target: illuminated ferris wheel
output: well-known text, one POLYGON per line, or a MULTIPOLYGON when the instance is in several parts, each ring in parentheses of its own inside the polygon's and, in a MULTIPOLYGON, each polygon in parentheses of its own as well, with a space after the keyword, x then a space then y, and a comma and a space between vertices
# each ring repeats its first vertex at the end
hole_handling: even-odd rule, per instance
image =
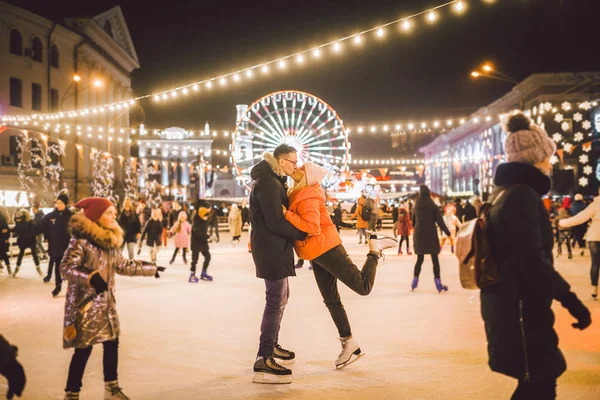
POLYGON ((279 91, 262 97, 249 106, 238 122, 232 141, 232 160, 239 177, 248 176, 251 168, 260 161, 265 150, 271 152, 280 144, 287 143, 298 150, 299 166, 308 161, 314 162, 326 168, 333 174, 347 170, 350 146, 343 122, 331 107, 321 99, 313 95, 298 91, 279 91))

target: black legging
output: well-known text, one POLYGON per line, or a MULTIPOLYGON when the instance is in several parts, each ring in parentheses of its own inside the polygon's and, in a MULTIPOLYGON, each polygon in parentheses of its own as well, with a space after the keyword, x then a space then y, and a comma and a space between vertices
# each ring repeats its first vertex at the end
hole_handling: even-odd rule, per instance
POLYGON ((8 254, 5 252, 1 253, 0 254, 0 261, 2 261, 7 265, 5 266, 10 267, 10 262, 8 254))
MULTIPOLYGON (((181 248, 175 248, 171 261, 174 261, 176 256, 178 253, 180 249, 181 248)), ((183 248, 182 252, 183 256, 183 260, 186 261, 187 252, 187 248, 183 248)))
POLYGON ((588 244, 590 250, 591 258, 591 264, 592 262, 590 273, 592 286, 598 286, 599 277, 600 273, 600 241, 589 241, 588 244))
POLYGON ((56 285, 59 286, 62 284, 62 278, 60 272, 60 266, 62 259, 62 257, 50 257, 49 261, 48 268, 47 276, 51 277, 52 275, 53 269, 54 267, 56 285))
POLYGON ((191 272, 195 274, 197 265, 199 258, 199 254, 201 253, 203 255, 204 259, 203 268, 203 272, 207 272, 206 271, 210 263, 211 257, 209 250, 201 251, 196 251, 192 250, 191 252, 192 256, 191 268, 191 272))
MULTIPOLYGON (((79 393, 82 386, 82 381, 87 362, 92 352, 93 346, 81 349, 75 349, 69 368, 66 390, 67 391, 79 393)), ((107 382, 116 381, 118 377, 117 371, 118 367, 118 347, 119 343, 118 338, 112 341, 103 342, 104 353, 103 354, 103 365, 104 381, 107 382)))
POLYGON ((402 245, 405 240, 406 240, 406 246, 407 252, 410 252, 410 247, 409 236, 401 236, 401 238, 399 242, 398 252, 402 251, 401 250, 402 245))
POLYGON ((20 267, 22 262, 23 257, 26 249, 29 248, 31 252, 36 267, 39 267, 39 261, 37 253, 36 244, 32 244, 34 245, 26 247, 20 249, 17 260, 17 267, 20 267))
MULTIPOLYGON (((437 254, 431 254, 431 256, 433 264, 433 268, 434 278, 440 279, 440 267, 439 258, 437 254)), ((424 259, 425 255, 421 254, 418 254, 418 256, 416 264, 414 268, 414 277, 418 278, 421 272, 421 268, 424 261, 424 259)))

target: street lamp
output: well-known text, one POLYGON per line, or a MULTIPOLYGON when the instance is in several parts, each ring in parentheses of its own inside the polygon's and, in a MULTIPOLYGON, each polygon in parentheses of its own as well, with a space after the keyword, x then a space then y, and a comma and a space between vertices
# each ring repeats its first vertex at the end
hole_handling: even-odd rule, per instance
MULTIPOLYGON (((471 72, 471 77, 475 79, 481 78, 485 78, 497 80, 508 83, 512 85, 517 85, 520 83, 518 81, 504 73, 498 70, 491 64, 491 63, 487 62, 482 65, 480 70, 475 70, 471 72)), ((520 96, 519 103, 520 108, 523 109, 524 103, 520 90, 518 90, 520 96)))
MULTIPOLYGON (((62 111, 64 107, 64 101, 68 98, 84 90, 88 89, 92 85, 96 88, 100 88, 103 84, 103 81, 100 79, 95 79, 93 83, 87 86, 72 93, 68 93, 74 84, 78 84, 81 80, 80 76, 76 74, 73 77, 71 83, 63 95, 60 106, 60 110, 62 111)), ((78 107, 75 105, 75 109, 78 107)))

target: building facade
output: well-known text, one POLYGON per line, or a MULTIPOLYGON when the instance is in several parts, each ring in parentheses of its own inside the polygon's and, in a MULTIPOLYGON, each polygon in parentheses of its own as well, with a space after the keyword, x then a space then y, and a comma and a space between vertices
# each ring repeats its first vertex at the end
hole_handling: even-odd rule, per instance
MULTIPOLYGON (((131 73, 140 66, 123 14, 118 6, 94 17, 66 19, 58 23, 0 0, 0 101, 0 116, 29 115, 73 110, 119 102, 131 98, 131 73)), ((74 198, 80 198, 91 194, 91 179, 94 169, 92 153, 99 152, 114 160, 116 180, 124 179, 118 162, 129 155, 129 122, 129 107, 117 112, 96 113, 57 121, 42 121, 28 124, 6 123, 0 129, 0 153, 2 160, 0 167, 0 191, 19 192, 21 188, 17 165, 19 156, 17 137, 34 139, 40 153, 52 146, 60 146, 64 153, 57 161, 65 168, 60 178, 60 188, 66 187, 74 198)), ((43 197, 45 193, 34 193, 43 197)))

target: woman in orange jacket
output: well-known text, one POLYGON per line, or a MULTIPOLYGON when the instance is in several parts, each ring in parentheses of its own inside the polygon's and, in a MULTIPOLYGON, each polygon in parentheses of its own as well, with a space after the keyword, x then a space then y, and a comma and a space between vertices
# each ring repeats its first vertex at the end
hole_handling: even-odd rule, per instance
POLYGON ((367 237, 366 229, 367 229, 369 225, 369 221, 362 218, 362 211, 366 204, 366 196, 363 195, 362 197, 358 199, 358 204, 354 213, 351 218, 353 219, 357 218, 357 222, 356 227, 358 229, 359 237, 359 244, 362 244, 362 239, 364 235, 365 240, 365 244, 368 244, 367 237))
POLYGON ((335 363, 337 368, 341 368, 361 353, 358 343, 353 339, 347 315, 341 302, 337 287, 338 279, 360 295, 368 295, 373 288, 377 265, 384 249, 397 246, 397 240, 386 237, 378 237, 372 232, 369 241, 369 253, 361 271, 351 260, 342 244, 339 234, 329 215, 325 205, 325 195, 320 185, 321 180, 328 174, 325 169, 310 161, 292 175, 295 183, 289 194, 290 207, 285 213, 286 219, 298 229, 309 234, 304 241, 296 241, 294 247, 299 257, 311 262, 316 281, 325 303, 339 332, 343 349, 335 363))

